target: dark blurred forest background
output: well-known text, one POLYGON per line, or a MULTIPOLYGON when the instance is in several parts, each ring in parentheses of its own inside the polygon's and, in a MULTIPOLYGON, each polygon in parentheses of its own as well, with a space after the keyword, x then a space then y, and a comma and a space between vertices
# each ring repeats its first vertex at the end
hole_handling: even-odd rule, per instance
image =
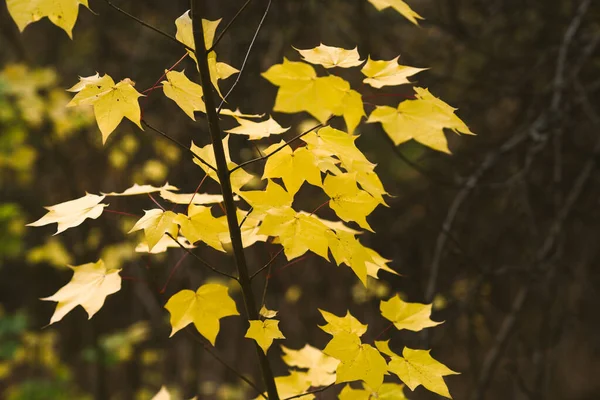
MULTIPOLYGON (((272 274, 266 305, 281 312, 286 347, 299 348, 305 343, 322 348, 329 337, 315 326, 322 323, 317 307, 342 315, 348 307, 374 334, 387 326, 377 314, 379 300, 400 292, 409 301, 434 302, 434 320, 446 322, 426 334, 387 331, 383 336, 416 348, 431 348, 433 356, 461 374, 445 378, 454 399, 558 399, 591 400, 600 398, 600 172, 600 2, 596 0, 416 0, 407 2, 426 19, 417 28, 391 10, 379 12, 365 0, 275 0, 230 104, 252 114, 270 111, 277 89, 259 75, 271 65, 299 57, 294 49, 328 45, 359 49, 362 58, 389 59, 401 54, 401 64, 431 68, 412 79, 451 105, 477 136, 448 135, 453 156, 437 152, 412 142, 394 149, 378 124, 360 125, 358 145, 374 163, 391 198, 368 219, 377 234, 364 234, 361 241, 381 253, 402 276, 385 273, 365 290, 349 269, 336 268, 316 256, 272 274)), ((197 338, 182 332, 169 339, 168 313, 162 307, 171 294, 207 280, 207 273, 187 259, 162 294, 161 289, 182 252, 179 248, 157 256, 134 252, 137 236, 125 234, 135 220, 111 213, 54 237, 54 227, 25 228, 43 214, 42 206, 63 202, 90 193, 121 191, 137 182, 161 185, 166 181, 192 193, 203 174, 179 148, 128 122, 122 123, 104 147, 90 108, 65 109, 70 96, 66 91, 79 77, 107 73, 116 79, 132 78, 138 89, 149 88, 163 72, 184 54, 180 47, 109 8, 103 0, 90 1, 91 11, 81 7, 73 41, 46 20, 28 27, 21 36, 1 1, 0 9, 0 398, 9 400, 66 399, 150 399, 164 383, 186 398, 197 395, 204 399, 249 399, 255 394, 204 350, 197 338), (107 299, 105 306, 90 322, 80 307, 56 324, 44 329, 56 305, 38 299, 50 295, 71 279, 66 264, 80 265, 100 258, 123 268, 123 290, 107 299)), ((205 124, 194 124, 173 102, 157 94, 144 100, 144 118, 184 143, 208 144, 205 124)), ((267 2, 254 0, 219 45, 219 59, 239 68, 267 2)), ((241 321, 224 319, 217 346, 226 360, 259 381, 253 348, 239 338, 244 334, 241 321)), ((117 5, 174 35, 174 20, 190 8, 185 0, 114 1, 117 5)), ((356 77, 351 83, 370 103, 395 105, 411 93, 410 86, 392 87, 378 95, 356 77)), ((212 19, 230 20, 244 1, 206 1, 212 19)), ((153 206, 148 197, 111 198, 111 208, 132 213, 153 206)), ((253 268, 268 261, 270 249, 258 244, 247 251, 253 268)), ((256 155, 233 140, 232 155, 238 163, 256 155)), ((275 114, 282 126, 301 126, 306 118, 275 114)), ((406 396, 411 399, 432 399, 437 397, 420 388, 406 396)), ((270 351, 277 374, 285 373, 277 348, 270 351)), ((216 252, 205 247, 199 254, 217 263, 216 252)), ((319 399, 334 398, 337 388, 318 394, 319 399)), ((185 62, 186 71, 193 73, 193 64, 185 62)), ((217 194, 217 185, 204 187, 217 194)), ((228 89, 233 78, 220 85, 228 89)))

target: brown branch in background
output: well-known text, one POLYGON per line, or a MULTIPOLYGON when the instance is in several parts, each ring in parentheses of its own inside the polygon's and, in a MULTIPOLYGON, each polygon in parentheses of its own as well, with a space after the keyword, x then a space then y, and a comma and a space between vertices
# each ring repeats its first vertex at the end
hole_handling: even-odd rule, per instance
POLYGON ((251 2, 253 0, 247 0, 238 11, 234 16, 232 19, 219 34, 209 49, 207 49, 207 53, 209 53, 215 49, 218 44, 224 36, 229 29, 237 19, 251 2))
MULTIPOLYGON (((217 168, 217 172, 221 188, 231 243, 238 274, 238 281, 241 288, 248 320, 260 320, 253 292, 243 246, 241 232, 237 217, 237 208, 235 204, 230 178, 230 173, 222 141, 222 133, 219 124, 219 117, 215 105, 208 61, 208 55, 204 46, 198 45, 195 52, 198 63, 201 83, 203 89, 207 121, 217 168)), ((262 349, 255 341, 254 345, 258 359, 261 373, 269 400, 280 400, 270 363, 262 349)), ((191 0, 191 14, 194 39, 195 43, 205 43, 204 33, 202 28, 203 0, 191 0)))
POLYGON ((115 5, 109 0, 104 0, 106 4, 118 12, 124 15, 145 27, 152 30, 157 33, 176 43, 181 46, 190 51, 194 51, 195 50, 186 45, 178 40, 173 36, 147 23, 135 16, 129 13, 115 5))

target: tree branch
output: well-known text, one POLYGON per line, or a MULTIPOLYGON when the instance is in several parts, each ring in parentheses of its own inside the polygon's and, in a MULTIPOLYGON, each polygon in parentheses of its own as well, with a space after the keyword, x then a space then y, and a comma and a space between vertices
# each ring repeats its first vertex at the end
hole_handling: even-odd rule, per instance
POLYGON ((240 79, 246 64, 256 40, 257 37, 262 27, 271 6, 272 0, 269 0, 266 8, 261 19, 246 53, 245 57, 243 61, 238 74, 235 81, 223 98, 217 110, 217 115, 219 115, 228 97, 233 91, 239 82, 240 79))
POLYGON ((298 140, 309 133, 313 131, 322 127, 328 126, 333 117, 332 115, 325 123, 321 123, 302 133, 298 135, 290 140, 286 142, 270 153, 266 155, 255 158, 242 163, 238 165, 229 171, 230 174, 239 169, 247 165, 260 161, 265 160, 280 151, 288 145, 298 140))
POLYGON ((242 13, 245 9, 251 2, 253 0, 247 0, 244 4, 238 11, 232 19, 220 33, 214 41, 212 45, 208 50, 207 48, 207 53, 209 53, 214 50, 225 34, 233 24, 236 20, 242 13))
POLYGON ((146 120, 141 119, 141 123, 150 129, 159 134, 165 138, 169 140, 184 150, 190 153, 195 158, 210 169, 217 173, 217 169, 195 153, 189 148, 184 145, 180 142, 175 139, 164 132, 148 124, 146 120))
POLYGON ((115 5, 109 0, 104 0, 106 4, 118 12, 124 15, 145 27, 161 35, 178 44, 188 50, 193 52, 195 50, 181 42, 173 36, 147 23, 133 15, 129 13, 115 5))
MULTIPOLYGON (((259 316, 247 266, 237 214, 237 210, 234 200, 229 171, 222 141, 222 135, 219 123, 219 118, 215 105, 207 54, 205 47, 197 44, 195 53, 197 59, 201 82, 204 94, 209 133, 211 138, 224 205, 234 257, 239 276, 238 281, 241 287, 248 320, 259 320, 259 316)), ((269 400, 280 400, 269 361, 262 349, 255 343, 255 348, 269 400)), ((202 28, 203 0, 191 0, 191 13, 194 41, 199 44, 205 43, 204 33, 202 28)))
POLYGON ((199 261, 206 267, 213 271, 213 272, 217 273, 221 275, 237 281, 239 280, 238 278, 232 275, 217 269, 211 265, 199 256, 194 253, 189 249, 187 248, 169 233, 165 234, 170 237, 176 243, 186 252, 190 255, 197 259, 199 261))
POLYGON ((290 400, 303 397, 304 396, 311 394, 319 393, 324 391, 334 386, 336 384, 334 383, 333 383, 328 386, 310 391, 297 395, 292 396, 284 399, 282 400, 290 400))
POLYGON ((265 265, 260 268, 250 276, 250 280, 254 279, 254 278, 264 270, 269 267, 282 252, 283 252, 284 248, 282 247, 265 265))

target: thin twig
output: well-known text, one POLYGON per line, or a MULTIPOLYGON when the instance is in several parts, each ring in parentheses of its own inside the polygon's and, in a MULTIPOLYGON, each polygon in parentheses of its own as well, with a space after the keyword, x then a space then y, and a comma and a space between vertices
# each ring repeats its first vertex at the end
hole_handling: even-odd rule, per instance
POLYGON ((207 162, 199 156, 189 148, 178 141, 164 132, 152 126, 145 120, 141 118, 141 123, 145 126, 169 140, 181 148, 190 153, 195 158, 210 169, 217 173, 216 168, 207 162))
POLYGON ((308 395, 322 392, 336 385, 336 383, 333 383, 328 386, 310 391, 297 395, 292 396, 284 399, 282 400, 290 400, 303 397, 304 396, 308 395))
POLYGON ((245 9, 251 2, 253 0, 247 0, 244 4, 238 11, 232 19, 225 27, 222 32, 220 32, 216 39, 214 41, 212 45, 208 50, 207 48, 207 54, 214 50, 225 34, 233 24, 236 20, 242 13, 245 9))
POLYGON ((181 42, 173 36, 147 23, 135 16, 129 13, 115 5, 109 0, 104 0, 106 4, 115 10, 133 20, 145 27, 152 30, 157 33, 161 35, 178 44, 188 50, 193 52, 195 50, 181 42))
POLYGON ((179 65, 179 64, 190 54, 186 52, 181 58, 162 74, 160 78, 149 88, 143 91, 142 94, 144 94, 153 90, 158 87, 159 83, 165 78, 167 73, 171 71, 179 65))
POLYGON ((250 276, 250 280, 251 280, 272 264, 279 255, 280 254, 283 252, 284 248, 282 247, 266 264, 250 276))
POLYGON ((169 233, 167 231, 166 235, 168 236, 174 241, 186 252, 195 258, 199 261, 206 267, 213 271, 214 272, 229 278, 237 281, 239 279, 238 278, 225 272, 219 270, 215 268, 199 256, 197 255, 187 248, 169 233))
MULTIPOLYGON (((243 61, 235 81, 229 90, 225 95, 222 100, 217 110, 217 115, 219 115, 228 97, 233 91, 239 82, 240 79, 246 64, 254 45, 258 35, 261 29, 269 11, 272 1, 273 0, 269 0, 269 1, 261 19, 246 53, 243 61)), ((207 50, 207 55, 209 52, 207 50)))
POLYGON ((258 387, 258 386, 251 381, 247 378, 241 373, 231 366, 212 349, 205 341, 197 337, 193 331, 191 327, 185 330, 185 331, 191 335, 194 339, 202 344, 204 349, 216 360, 224 366, 231 372, 233 373, 239 378, 245 382, 250 386, 261 396, 265 399, 268 399, 263 393, 258 387))
POLYGON ((229 171, 231 173, 245 166, 256 162, 265 160, 285 148, 285 147, 313 131, 322 127, 327 126, 333 117, 332 115, 325 123, 321 123, 302 133, 296 136, 290 140, 286 142, 270 153, 266 155, 255 158, 242 163, 238 165, 229 171))
POLYGON ((240 229, 241 229, 244 223, 252 212, 253 210, 252 206, 243 218, 239 225, 240 229))

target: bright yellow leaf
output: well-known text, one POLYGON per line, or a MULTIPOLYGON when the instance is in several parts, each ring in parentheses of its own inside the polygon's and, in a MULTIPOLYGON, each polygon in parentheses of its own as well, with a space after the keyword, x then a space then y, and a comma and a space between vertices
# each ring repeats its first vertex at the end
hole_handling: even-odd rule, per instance
MULTIPOLYGON (((274 378, 279 396, 282 399, 300 395, 308 391, 310 387, 310 382, 305 372, 297 371, 292 371, 290 375, 280 376, 274 378)), ((310 400, 316 397, 312 394, 305 395, 295 398, 297 400, 310 400)), ((259 396, 254 399, 255 400, 265 399, 263 397, 259 396)))
MULTIPOLYGON (((190 149, 193 152, 199 156, 210 165, 216 168, 216 161, 212 143, 203 147, 199 147, 192 143, 190 149)), ((243 168, 239 168, 230 175, 231 185, 234 192, 238 192, 242 186, 243 186, 252 179, 252 175, 243 170, 243 168)), ((229 134, 222 139, 227 164, 230 170, 236 167, 238 165, 231 161, 229 149, 229 134)), ((219 183, 219 179, 216 172, 212 169, 208 168, 206 165, 195 158, 193 158, 193 162, 200 166, 205 172, 210 177, 219 183)))
POLYGON ((164 211, 161 209, 152 209, 150 210, 146 210, 144 216, 138 220, 132 229, 127 233, 131 233, 143 229, 149 250, 152 251, 153 247, 161 240, 166 233, 168 233, 172 236, 176 237, 178 230, 175 220, 177 216, 176 214, 170 211, 164 211))
POLYGON ((43 217, 26 225, 37 227, 53 223, 57 223, 57 231, 55 235, 65 231, 66 229, 80 225, 86 218, 96 219, 102 214, 103 209, 109 205, 99 203, 106 197, 103 195, 95 195, 86 193, 86 195, 80 198, 51 206, 45 207, 48 211, 43 217))
POLYGON ((80 4, 88 8, 88 0, 7 0, 7 9, 21 32, 30 24, 46 17, 54 24, 64 30, 72 40, 72 31, 77 19, 80 4))
POLYGON ((191 323, 193 323, 200 334, 210 341, 213 347, 220 328, 220 319, 229 316, 239 315, 235 303, 228 294, 228 287, 218 284, 207 284, 199 287, 196 292, 189 290, 182 290, 171 297, 168 301, 165 307, 171 314, 170 321, 172 328, 171 336, 191 323))
POLYGON ((321 43, 318 47, 305 50, 295 49, 300 53, 304 60, 310 63, 321 65, 327 68, 339 67, 346 68, 354 67, 362 64, 365 60, 360 60, 360 56, 356 48, 349 50, 341 48, 328 46, 321 43))
MULTIPOLYGON (((313 152, 304 147, 300 147, 293 151, 290 146, 285 146, 283 149, 269 157, 266 162, 262 178, 281 178, 289 192, 293 197, 305 181, 316 186, 322 186, 321 172, 318 165, 319 161, 313 152)), ((266 149, 264 153, 269 154, 281 145, 281 144, 275 144, 266 149)))
POLYGON ((369 276, 379 280, 378 273, 381 270, 383 270, 396 275, 400 275, 395 271, 387 265, 391 260, 386 259, 379 254, 375 251, 369 248, 365 248, 371 257, 371 261, 366 263, 368 277, 369 276))
POLYGON ((161 187, 156 187, 152 185, 147 184, 145 185, 141 185, 135 184, 129 188, 122 192, 102 193, 106 196, 127 196, 145 194, 153 193, 158 192, 165 190, 171 190, 175 191, 179 190, 178 188, 167 183, 161 187))
POLYGON ((290 129, 288 128, 282 128, 271 116, 267 121, 256 122, 246 119, 238 117, 234 117, 240 126, 224 131, 233 134, 248 135, 250 140, 259 140, 270 136, 271 135, 284 133, 290 129))
POLYGON ((363 389, 355 389, 351 387, 351 386, 347 384, 338 395, 338 400, 371 400, 371 392, 367 390, 363 389))
POLYGON ((273 210, 266 215, 259 229, 259 233, 270 236, 278 237, 284 249, 284 253, 288 260, 301 256, 310 250, 328 260, 328 242, 325 233, 330 229, 318 219, 311 215, 298 213, 289 207, 283 207, 278 209, 273 210))
POLYGON ((465 124, 453 113, 457 110, 434 96, 426 89, 415 87, 417 96, 415 100, 405 100, 398 105, 397 109, 387 106, 378 106, 369 116, 367 123, 381 122, 384 130, 397 145, 412 139, 435 150, 450 153, 443 129, 451 129, 456 133, 473 134, 465 124))
POLYGON ((331 313, 318 309, 327 323, 325 326, 319 326, 322 330, 332 335, 334 335, 343 332, 354 334, 360 337, 367 331, 367 325, 362 323, 348 312, 344 317, 339 317, 331 313))
POLYGON ((343 131, 327 126, 303 136, 301 140, 307 143, 310 150, 317 155, 332 155, 338 158, 342 162, 346 169, 350 169, 351 166, 355 166, 354 171, 357 166, 361 166, 360 170, 364 170, 365 166, 369 166, 371 170, 375 168, 375 164, 370 163, 361 151, 356 147, 355 142, 359 136, 351 135, 343 131))
POLYGON ((343 263, 347 264, 354 272, 365 286, 367 285, 367 263, 372 261, 372 257, 365 247, 355 238, 354 234, 343 231, 335 232, 328 232, 329 247, 334 258, 337 264, 340 265, 343 263))
MULTIPOLYGON (((268 236, 259 234, 259 225, 262 221, 262 219, 258 212, 253 211, 249 213, 246 211, 238 209, 237 212, 238 220, 240 224, 244 221, 240 228, 242 237, 242 244, 244 248, 249 247, 258 242, 267 242, 268 236)), ((226 230, 220 235, 220 239, 224 246, 231 246, 231 240, 225 215, 219 218, 222 222, 226 230)))
POLYGON ((323 352, 341 361, 336 370, 336 383, 349 382, 360 380, 364 381, 370 387, 376 390, 382 385, 384 376, 387 372, 387 363, 378 350, 367 344, 362 344, 359 336, 354 333, 340 332, 333 335, 333 337, 326 347, 323 352))
POLYGON ((78 266, 68 266, 73 269, 74 273, 69 283, 60 289, 54 295, 40 300, 58 302, 54 313, 50 320, 50 324, 59 321, 69 312, 74 309, 77 305, 81 305, 86 311, 90 319, 98 312, 103 305, 106 297, 120 290, 121 284, 120 269, 113 269, 106 267, 103 261, 100 260, 95 263, 89 263, 78 266))
POLYGON ((170 71, 166 71, 166 81, 162 81, 164 94, 178 105, 191 119, 195 121, 194 111, 200 111, 206 113, 206 108, 203 99, 203 90, 201 86, 188 79, 184 72, 170 71))
POLYGON ((384 86, 392 86, 406 84, 410 84, 407 78, 417 73, 427 69, 428 68, 419 68, 400 65, 398 62, 399 56, 390 61, 380 60, 373 60, 369 57, 367 62, 361 71, 366 77, 363 82, 376 88, 380 88, 384 86))
POLYGON ((394 9, 414 24, 418 25, 418 19, 424 19, 421 16, 411 9, 409 5, 402 0, 367 0, 380 11, 389 7, 391 7, 394 9))
POLYGON ((285 339, 282 333, 279 329, 278 325, 280 321, 270 319, 265 320, 250 320, 250 325, 245 336, 247 338, 254 339, 256 342, 266 354, 267 351, 275 339, 285 339))
POLYGON ((271 180, 267 180, 267 187, 263 190, 247 191, 240 191, 239 194, 253 209, 253 213, 262 214, 267 213, 271 210, 283 207, 291 207, 294 198, 293 194, 285 190, 283 187, 271 180))
POLYGON ((383 383, 376 392, 374 391, 363 383, 363 389, 354 389, 347 385, 342 389, 337 400, 407 400, 403 391, 404 385, 395 383, 383 383))
POLYGON ((225 251, 221 242, 221 235, 228 232, 226 222, 220 218, 216 218, 212 215, 211 208, 200 205, 190 204, 187 216, 183 214, 177 214, 173 221, 180 226, 182 235, 191 243, 195 243, 201 241, 219 251, 225 251))
POLYGON ((276 64, 269 68, 266 72, 262 73, 262 76, 276 86, 292 86, 296 85, 302 87, 317 78, 317 74, 313 67, 302 62, 289 61, 284 57, 282 64, 276 64))
POLYGON ((171 400, 172 397, 171 396, 169 392, 165 386, 162 386, 160 390, 155 395, 151 400, 171 400))
POLYGON ((93 76, 80 78, 80 82, 68 90, 77 93, 67 105, 69 107, 87 105, 93 105, 94 113, 103 138, 103 143, 105 143, 110 134, 114 131, 124 117, 135 123, 141 130, 141 112, 138 100, 142 95, 133 87, 134 83, 127 78, 115 84, 113 80, 108 74, 101 77, 95 75, 93 76))
POLYGON ((278 312, 273 310, 269 310, 265 305, 263 305, 260 310, 259 313, 263 318, 274 318, 277 314, 278 312))
POLYGON ((445 397, 451 398, 447 385, 444 381, 443 376, 459 374, 433 358, 430 354, 430 350, 416 350, 405 347, 401 357, 397 355, 392 355, 388 367, 389 371, 397 375, 406 386, 412 390, 421 385, 430 391, 445 397))
POLYGON ((282 345, 281 347, 284 353, 283 360, 288 366, 295 367, 307 370, 306 374, 311 386, 316 387, 327 386, 335 382, 335 371, 340 361, 332 357, 325 355, 321 350, 309 345, 305 345, 302 349, 296 350, 290 349, 282 345))
POLYGON ((146 241, 139 243, 135 248, 135 252, 142 253, 158 254, 166 252, 168 248, 181 248, 181 246, 188 248, 194 248, 195 246, 189 243, 187 239, 181 236, 176 238, 178 242, 175 242, 172 238, 165 234, 154 246, 151 251, 146 241))
POLYGON ((188 205, 189 203, 198 205, 213 204, 223 202, 223 198, 222 195, 203 193, 174 193, 168 190, 161 190, 159 194, 164 199, 172 203, 177 204, 183 204, 188 205))
POLYGON ((322 186, 325 192, 331 199, 329 203, 332 210, 334 210, 339 217, 346 222, 353 221, 357 223, 363 228, 373 231, 365 218, 378 206, 379 201, 365 191, 359 189, 356 183, 356 174, 344 174, 337 176, 327 175, 322 186))
POLYGON ((392 322, 398 330, 404 329, 418 332, 425 328, 436 326, 442 323, 430 320, 432 304, 411 303, 405 302, 397 295, 386 301, 381 301, 380 305, 381 315, 392 322))

